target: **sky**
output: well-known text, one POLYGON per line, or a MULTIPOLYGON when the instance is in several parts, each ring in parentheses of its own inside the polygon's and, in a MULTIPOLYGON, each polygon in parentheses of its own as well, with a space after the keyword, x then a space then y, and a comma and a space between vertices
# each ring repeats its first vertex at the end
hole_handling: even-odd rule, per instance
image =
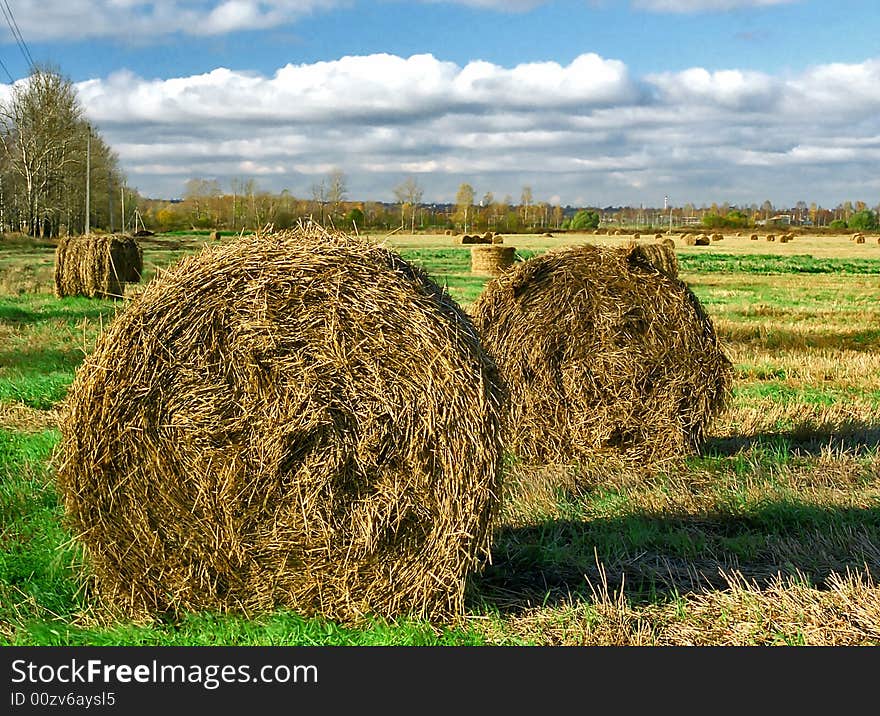
POLYGON ((423 202, 452 202, 461 183, 470 183, 479 199, 488 192, 519 202, 523 187, 530 186, 535 200, 571 206, 648 206, 722 203, 791 206, 800 201, 831 207, 848 200, 880 204, 880 0, 230 0, 0 0, 0 99, 28 75, 27 55, 73 80, 88 119, 116 152, 130 185, 148 198, 181 198, 189 178, 217 180, 226 191, 234 180, 254 179, 261 189, 309 198, 312 186, 337 168, 346 174, 349 200, 394 201, 394 188, 412 176, 424 190, 423 202))

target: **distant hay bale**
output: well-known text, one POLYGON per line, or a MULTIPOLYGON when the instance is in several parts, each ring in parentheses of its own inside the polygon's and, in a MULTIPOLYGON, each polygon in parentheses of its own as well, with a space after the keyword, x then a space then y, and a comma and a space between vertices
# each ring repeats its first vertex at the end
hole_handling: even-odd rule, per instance
POLYGON ((550 463, 610 453, 639 463, 662 461, 697 450, 703 442, 709 421, 721 410, 729 394, 733 374, 732 365, 719 346, 713 326, 695 295, 680 281, 647 261, 643 248, 637 251, 589 245, 548 252, 519 263, 488 284, 471 309, 488 352, 493 355, 509 390, 505 422, 507 447, 526 461, 550 463))
POLYGON ((483 241, 487 243, 492 243, 492 240, 494 236, 494 232, 492 231, 488 231, 483 234, 483 241))
POLYGON ((768 234, 766 237, 766 241, 769 242, 775 242, 776 238, 777 237, 773 234, 768 234))
POLYGON ((793 235, 791 234, 785 233, 787 234, 783 234, 779 237, 780 243, 787 243, 793 240, 793 235))
POLYGON ((684 236, 684 241, 687 246, 692 246, 696 245, 697 241, 697 236, 690 234, 684 236))
POLYGON ((515 247, 492 245, 490 246, 476 246, 471 249, 471 272, 478 275, 497 276, 514 264, 515 260, 515 247))
POLYGON ((754 234, 754 233, 749 236, 750 240, 755 241, 759 240, 759 238, 758 234, 754 234))
POLYGON ((710 237, 711 241, 719 241, 724 239, 724 238, 723 234, 719 233, 712 233, 710 237))
POLYGON ((865 239, 864 235, 859 234, 856 238, 855 240, 857 244, 864 244, 866 240, 865 239))
POLYGON ((544 237, 553 238, 553 234, 550 232, 545 232, 541 235, 544 237))
POLYGON ((492 238, 492 243, 497 245, 498 244, 502 244, 504 243, 504 239, 503 235, 499 234, 494 234, 492 238))
POLYGON ((677 256, 674 250, 674 242, 668 243, 669 240, 664 240, 659 243, 634 244, 623 248, 628 257, 637 255, 642 258, 655 267, 673 277, 677 277, 679 271, 677 256))
POLYGON ((56 247, 54 273, 55 293, 56 297, 81 296, 96 298, 123 298, 125 284, 139 282, 143 269, 142 249, 133 236, 109 234, 97 235, 90 234, 83 236, 69 236, 60 238, 56 247))
POLYGON ((703 246, 710 245, 710 237, 705 234, 700 234, 696 236, 694 245, 703 246))
POLYGON ((101 333, 94 351, 77 372, 63 409, 57 465, 66 522, 84 547, 99 607, 135 618, 173 616, 189 611, 254 613, 278 607, 353 623, 366 615, 442 619, 462 613, 465 581, 486 559, 500 491, 503 387, 472 323, 455 301, 422 271, 376 243, 307 226, 290 232, 240 237, 230 243, 211 245, 161 274, 101 333))
POLYGON ((664 239, 664 234, 659 232, 657 234, 656 232, 654 238, 659 241, 664 239))
POLYGON ((456 237, 455 243, 464 245, 477 244, 490 244, 492 239, 487 239, 480 235, 463 234, 456 237))

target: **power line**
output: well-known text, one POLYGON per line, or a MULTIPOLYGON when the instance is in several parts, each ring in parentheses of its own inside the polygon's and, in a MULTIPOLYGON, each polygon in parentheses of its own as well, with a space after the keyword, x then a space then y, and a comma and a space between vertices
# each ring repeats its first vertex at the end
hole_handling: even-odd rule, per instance
POLYGON ((1 59, 0 61, 0 65, 6 74, 9 78, 10 82, 10 84, 14 84, 14 79, 11 74, 1 59))
POLYGON ((21 33, 11 8, 7 0, 3 0, 0 7, 16 42, 30 70, 33 71, 35 64, 25 41, 21 33))

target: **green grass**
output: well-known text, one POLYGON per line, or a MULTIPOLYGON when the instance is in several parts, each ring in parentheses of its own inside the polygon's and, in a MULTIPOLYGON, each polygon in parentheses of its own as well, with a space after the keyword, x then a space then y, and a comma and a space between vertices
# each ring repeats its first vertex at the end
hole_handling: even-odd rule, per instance
POLYGON ((678 253, 679 266, 682 273, 697 273, 704 274, 737 272, 735 273, 768 275, 781 274, 840 274, 851 275, 858 274, 873 275, 880 274, 880 259, 836 258, 816 258, 809 254, 787 255, 740 255, 717 253, 693 253, 682 251, 678 253))

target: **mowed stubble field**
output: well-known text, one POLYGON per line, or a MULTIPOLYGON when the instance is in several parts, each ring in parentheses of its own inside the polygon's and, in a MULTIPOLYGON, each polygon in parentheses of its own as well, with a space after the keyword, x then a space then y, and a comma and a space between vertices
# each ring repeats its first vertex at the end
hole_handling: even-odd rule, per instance
MULTIPOLYGON (((682 277, 704 304, 737 371, 730 408, 714 423, 702 454, 660 469, 640 470, 604 461, 534 468, 507 459, 502 522, 494 537, 492 563, 469 586, 467 615, 458 625, 441 626, 420 622, 374 623, 352 628, 282 612, 245 617, 195 614, 175 624, 131 624, 108 621, 91 606, 77 544, 64 528, 50 455, 59 437, 56 409, 83 358, 119 307, 108 301, 52 297, 52 242, 0 239, 0 644, 592 644, 637 645, 880 644, 880 248, 874 236, 859 246, 846 236, 800 237, 785 245, 761 241, 731 235, 706 247, 676 246, 682 277)), ((429 271, 467 309, 487 280, 470 274, 469 246, 453 246, 451 236, 395 236, 380 239, 429 271)), ((159 236, 143 239, 146 281, 160 268, 201 247, 206 236, 159 236)), ((507 236, 521 257, 571 243, 624 244, 626 236, 507 236)))

